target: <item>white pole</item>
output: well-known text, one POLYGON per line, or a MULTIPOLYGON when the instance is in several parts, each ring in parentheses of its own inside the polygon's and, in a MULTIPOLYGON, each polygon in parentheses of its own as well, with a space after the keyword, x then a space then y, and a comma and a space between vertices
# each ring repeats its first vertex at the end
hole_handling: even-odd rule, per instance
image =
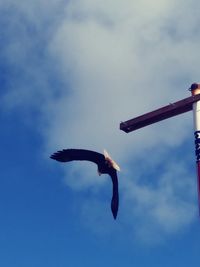
MULTIPOLYGON (((198 101, 193 103, 193 111, 194 127, 195 145, 196 162, 197 172, 197 185, 198 195, 199 213, 200 211, 200 101, 198 101)), ((200 94, 200 84, 195 83, 193 84, 192 84, 190 89, 193 96, 199 94, 200 94)))

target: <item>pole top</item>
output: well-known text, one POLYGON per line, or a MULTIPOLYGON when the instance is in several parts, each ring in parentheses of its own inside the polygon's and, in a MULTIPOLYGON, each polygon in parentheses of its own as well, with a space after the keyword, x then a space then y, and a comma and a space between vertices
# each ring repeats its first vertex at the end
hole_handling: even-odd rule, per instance
POLYGON ((200 89, 200 84, 196 83, 193 83, 189 89, 191 91, 198 89, 200 89))
POLYGON ((196 83, 193 83, 189 89, 191 91, 192 95, 200 94, 200 84, 196 83))

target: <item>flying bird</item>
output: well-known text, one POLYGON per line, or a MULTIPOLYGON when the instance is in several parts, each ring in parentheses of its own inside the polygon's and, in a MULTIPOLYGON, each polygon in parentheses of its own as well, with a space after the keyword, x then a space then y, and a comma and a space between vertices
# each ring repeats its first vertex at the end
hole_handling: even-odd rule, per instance
POLYGON ((116 219, 118 211, 119 202, 118 185, 117 171, 120 171, 120 167, 117 164, 110 156, 106 150, 104 150, 104 154, 103 154, 93 151, 82 149, 63 149, 63 150, 56 152, 50 156, 50 158, 61 162, 80 161, 90 161, 97 164, 97 170, 99 175, 103 174, 107 174, 110 175, 112 182, 113 187, 111 203, 111 209, 114 219, 116 219))

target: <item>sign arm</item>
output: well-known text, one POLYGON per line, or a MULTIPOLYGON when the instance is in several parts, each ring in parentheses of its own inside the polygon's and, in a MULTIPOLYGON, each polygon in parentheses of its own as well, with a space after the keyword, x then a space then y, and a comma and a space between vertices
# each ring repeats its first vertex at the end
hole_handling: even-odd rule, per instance
POLYGON ((178 115, 192 110, 193 108, 193 103, 194 103, 200 100, 200 94, 196 94, 198 95, 193 95, 189 97, 174 103, 172 103, 168 105, 148 113, 120 123, 120 130, 124 131, 124 132, 128 133, 141 128, 149 125, 178 115))

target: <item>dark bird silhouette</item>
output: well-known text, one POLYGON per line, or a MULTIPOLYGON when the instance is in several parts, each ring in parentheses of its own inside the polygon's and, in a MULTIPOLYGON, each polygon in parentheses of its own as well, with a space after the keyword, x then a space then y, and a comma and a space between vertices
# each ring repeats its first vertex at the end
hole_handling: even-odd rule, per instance
POLYGON ((98 169, 98 173, 99 175, 103 174, 107 174, 110 175, 112 181, 113 187, 113 192, 111 202, 111 208, 114 219, 116 219, 118 211, 119 201, 118 186, 117 169, 119 172, 120 168, 119 167, 114 160, 110 157, 108 153, 104 150, 104 154, 103 154, 93 151, 81 149, 64 149, 62 150, 57 152, 51 155, 50 158, 61 162, 67 162, 77 160, 86 161, 90 161, 97 164, 98 169))

